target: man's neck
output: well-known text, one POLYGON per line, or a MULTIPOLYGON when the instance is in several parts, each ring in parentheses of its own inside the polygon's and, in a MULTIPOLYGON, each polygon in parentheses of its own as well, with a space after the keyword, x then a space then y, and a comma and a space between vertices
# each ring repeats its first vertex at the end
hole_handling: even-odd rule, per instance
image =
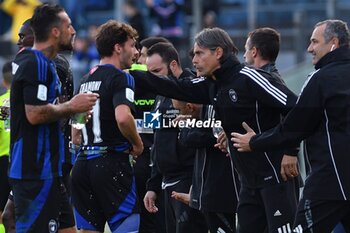
POLYGON ((47 41, 48 42, 34 42, 33 49, 41 51, 47 58, 51 59, 55 58, 58 52, 58 47, 56 47, 51 43, 47 41))
POLYGON ((260 59, 258 59, 254 61, 254 65, 253 65, 254 67, 259 69, 263 66, 272 62, 269 61, 260 59))
POLYGON ((183 72, 182 68, 180 68, 176 69, 176 70, 173 74, 178 80, 179 78, 183 72))
POLYGON ((123 69, 122 68, 120 64, 120 61, 118 60, 113 57, 105 57, 100 60, 100 65, 103 65, 110 64, 114 66, 119 69, 123 69))

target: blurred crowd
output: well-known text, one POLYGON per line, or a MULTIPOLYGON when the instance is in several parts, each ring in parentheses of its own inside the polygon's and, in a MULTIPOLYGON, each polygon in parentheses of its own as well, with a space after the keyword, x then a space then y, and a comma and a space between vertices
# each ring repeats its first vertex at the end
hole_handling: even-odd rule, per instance
MULTIPOLYGON (((0 66, 2 66, 6 60, 13 58, 17 50, 18 34, 21 24, 31 16, 36 6, 46 2, 57 3, 63 6, 71 17, 72 24, 77 30, 74 51, 66 55, 71 64, 73 72, 73 76, 77 79, 83 76, 86 71, 97 63, 99 58, 94 41, 97 27, 107 20, 115 18, 115 1, 111 0, 90 0, 86 1, 80 0, 73 1, 65 0, 39 1, 41 0, 1 0, 0 5, 0 66)), ((139 34, 139 41, 150 36, 162 36, 170 40, 179 49, 186 65, 188 46, 188 42, 191 20, 189 16, 192 14, 191 9, 192 1, 176 0, 147 0, 141 1, 129 0, 125 0, 122 7, 123 19, 137 30, 139 34)), ((209 3, 203 3, 203 27, 212 27, 216 25, 216 17, 218 9, 217 4, 209 3)), ((4 91, 3 87, 0 87, 0 92, 4 91)), ((80 80, 75 80, 75 84, 79 81, 80 80)))

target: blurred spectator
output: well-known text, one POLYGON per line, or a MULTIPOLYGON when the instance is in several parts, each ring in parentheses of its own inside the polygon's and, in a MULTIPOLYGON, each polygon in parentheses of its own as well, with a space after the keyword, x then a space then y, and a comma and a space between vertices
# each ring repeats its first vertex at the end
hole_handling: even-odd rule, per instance
POLYGON ((74 87, 77 87, 80 82, 80 78, 88 72, 91 68, 99 63, 99 57, 98 52, 96 48, 95 41, 98 25, 89 25, 88 32, 87 36, 82 35, 77 37, 74 44, 74 52, 71 63, 71 67, 73 72, 74 82, 74 87))
POLYGON ((91 20, 96 20, 95 18, 91 17, 89 17, 89 13, 94 12, 110 10, 113 10, 114 6, 114 1, 112 0, 73 0, 75 1, 69 0, 59 0, 60 4, 64 7, 66 11, 71 18, 72 24, 78 30, 76 31, 84 30, 88 27, 86 26, 91 23, 91 20))
POLYGON ((176 48, 184 34, 182 27, 184 25, 183 12, 182 8, 183 4, 178 0, 145 0, 146 4, 150 9, 150 16, 155 18, 158 29, 155 26, 152 33, 158 36, 163 36, 170 40, 176 48))
MULTIPOLYGON (((10 28, 12 20, 10 16, 7 14, 0 8, 0 36, 6 33, 10 28)), ((0 0, 0 5, 2 4, 3 0, 0 0)))
POLYGON ((123 8, 128 22, 132 27, 136 29, 139 35, 139 41, 143 40, 145 37, 144 17, 143 16, 139 10, 138 8, 135 0, 126 0, 123 8))
POLYGON ((20 28, 22 24, 26 19, 31 18, 35 8, 42 3, 38 0, 4 0, 1 5, 1 9, 9 15, 12 16, 11 35, 11 40, 13 44, 16 44, 18 40, 18 33, 20 28))
POLYGON ((213 11, 209 10, 211 11, 208 11, 204 14, 203 19, 203 28, 212 28, 217 26, 216 24, 216 20, 217 14, 213 11))

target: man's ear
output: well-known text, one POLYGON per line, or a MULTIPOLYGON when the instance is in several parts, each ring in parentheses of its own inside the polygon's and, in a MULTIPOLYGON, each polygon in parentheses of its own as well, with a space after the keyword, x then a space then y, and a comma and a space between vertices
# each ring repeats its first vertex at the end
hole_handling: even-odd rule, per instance
POLYGON ((120 54, 122 48, 120 44, 118 43, 117 42, 114 46, 114 50, 119 54, 120 54))
POLYGON ((256 57, 258 55, 258 51, 256 47, 252 47, 251 49, 251 53, 253 57, 256 57))
POLYGON ((218 59, 219 60, 223 55, 223 49, 221 47, 217 47, 215 50, 217 60, 218 59))
POLYGON ((186 103, 186 107, 190 110, 188 111, 191 112, 191 113, 195 111, 195 107, 194 104, 190 103, 186 103))
POLYGON ((53 27, 51 30, 52 35, 56 38, 58 38, 59 37, 61 32, 58 27, 53 27))
POLYGON ((169 65, 169 68, 173 74, 175 73, 177 66, 178 65, 176 61, 174 60, 172 60, 169 65))
POLYGON ((334 44, 334 49, 337 48, 339 48, 339 38, 335 37, 334 36, 331 40, 333 46, 334 44))

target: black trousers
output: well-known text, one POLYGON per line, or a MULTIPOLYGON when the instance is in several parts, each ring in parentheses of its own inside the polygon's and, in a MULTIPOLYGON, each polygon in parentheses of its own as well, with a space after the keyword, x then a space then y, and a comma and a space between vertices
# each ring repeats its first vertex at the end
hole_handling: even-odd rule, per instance
POLYGON ((7 172, 8 172, 9 160, 9 156, 1 156, 0 159, 0 201, 0 209, 1 213, 3 211, 7 201, 10 190, 10 186, 9 184, 7 172))
POLYGON ((330 233, 335 227, 339 222, 341 222, 346 232, 350 232, 350 201, 326 200, 328 201, 313 200, 309 200, 302 198, 298 206, 298 209, 294 225, 294 232, 299 233, 299 232, 308 233, 330 233))
POLYGON ((210 233, 224 232, 227 233, 236 233, 236 219, 235 214, 233 209, 233 213, 225 213, 209 212, 203 211, 210 233))
POLYGON ((146 184, 151 175, 150 158, 150 151, 144 151, 136 160, 136 162, 134 166, 134 170, 136 183, 137 194, 139 199, 140 207, 140 222, 139 233, 164 233, 165 231, 164 203, 163 194, 158 194, 156 206, 158 207, 158 213, 149 213, 144 206, 143 199, 146 193, 146 184))
POLYGON ((192 179, 190 176, 188 179, 182 180, 175 184, 171 186, 165 188, 165 209, 166 223, 167 233, 208 233, 208 229, 206 225, 204 215, 198 210, 194 209, 183 203, 172 198, 171 195, 172 191, 184 193, 188 193, 192 183, 192 179))
POLYGON ((238 222, 238 233, 258 233, 267 232, 271 233, 280 232, 291 232, 297 207, 297 200, 294 180, 289 180, 289 181, 261 188, 257 188, 253 189, 242 186, 241 187, 237 212, 238 222))

